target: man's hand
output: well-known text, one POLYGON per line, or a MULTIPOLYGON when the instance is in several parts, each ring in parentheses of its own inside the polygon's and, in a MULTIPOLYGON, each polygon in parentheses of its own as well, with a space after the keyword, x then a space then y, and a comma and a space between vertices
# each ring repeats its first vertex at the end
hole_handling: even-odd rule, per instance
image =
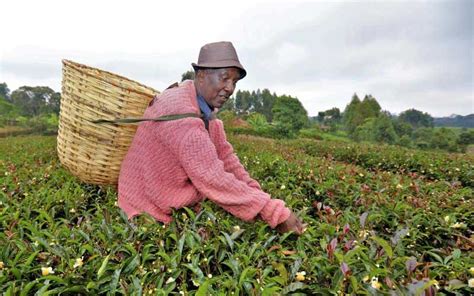
POLYGON ((293 231, 297 234, 300 235, 304 232, 304 226, 299 218, 292 212, 291 213, 288 219, 284 222, 278 225, 276 228, 280 233, 283 233, 293 231))

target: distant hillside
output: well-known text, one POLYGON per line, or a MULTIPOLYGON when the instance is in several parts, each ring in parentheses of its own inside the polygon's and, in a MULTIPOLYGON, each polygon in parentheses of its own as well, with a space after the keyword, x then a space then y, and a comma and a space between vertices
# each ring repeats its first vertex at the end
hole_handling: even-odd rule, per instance
POLYGON ((434 124, 435 126, 446 127, 459 127, 474 128, 474 114, 470 114, 465 116, 460 115, 456 115, 452 114, 454 115, 447 117, 434 118, 434 124))

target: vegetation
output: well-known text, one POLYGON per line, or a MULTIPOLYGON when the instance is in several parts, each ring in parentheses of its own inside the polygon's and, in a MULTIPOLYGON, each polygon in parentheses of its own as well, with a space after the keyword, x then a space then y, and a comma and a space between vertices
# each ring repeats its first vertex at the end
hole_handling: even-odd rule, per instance
POLYGON ((470 128, 474 128, 474 114, 470 114, 470 115, 463 116, 459 115, 453 115, 449 117, 445 117, 437 118, 434 119, 434 125, 436 126, 451 127, 470 128))
POLYGON ((51 133, 57 130, 60 105, 60 93, 54 92, 50 87, 37 87, 23 86, 11 93, 6 83, 0 83, 0 127, 4 127, 8 130, 22 130, 18 132, 21 133, 27 131, 39 133, 51 133))
MULTIPOLYGON (((421 173, 381 166, 372 169, 352 164, 350 160, 337 160, 317 151, 302 147, 319 147, 320 142, 279 141, 245 136, 231 136, 230 140, 244 165, 268 193, 283 200, 297 211, 308 227, 301 237, 275 233, 264 222, 244 223, 207 201, 199 213, 185 208, 174 213, 175 221, 166 227, 144 214, 129 222, 117 206, 115 190, 82 184, 63 169, 57 160, 54 137, 23 137, 0 139, 0 288, 6 295, 53 294, 79 294, 212 295, 339 294, 433 294, 437 291, 446 294, 465 295, 474 293, 468 282, 474 277, 472 249, 473 188, 452 181, 451 177, 442 174, 435 180, 421 173)), ((446 154, 424 153, 415 157, 423 165, 433 160, 446 158, 446 154)), ((383 157, 391 164, 392 152, 381 150, 371 155, 383 157)), ((448 165, 454 173, 459 163, 454 159, 448 163, 436 165, 435 170, 448 165)), ((469 158, 463 162, 472 168, 474 162, 469 158)), ((352 149, 359 150, 355 143, 352 149)))

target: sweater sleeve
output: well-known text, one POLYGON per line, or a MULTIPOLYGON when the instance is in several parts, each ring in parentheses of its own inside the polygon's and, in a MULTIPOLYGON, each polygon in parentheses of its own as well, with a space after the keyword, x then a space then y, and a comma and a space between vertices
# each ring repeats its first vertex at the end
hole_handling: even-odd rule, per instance
POLYGON ((219 157, 224 163, 224 169, 228 172, 233 173, 236 177, 238 179, 246 183, 251 187, 261 190, 261 186, 255 179, 251 178, 249 174, 243 166, 237 156, 234 152, 232 145, 227 141, 225 132, 222 121, 216 119, 216 125, 217 129, 216 134, 216 144, 217 152, 219 157))
POLYGON ((216 149, 202 123, 199 119, 186 119, 181 121, 179 128, 175 129, 175 133, 172 137, 168 137, 169 144, 175 147, 176 156, 187 174, 190 180, 197 189, 211 200, 233 215, 245 221, 253 220, 258 214, 273 228, 288 219, 290 212, 285 206, 283 201, 279 200, 271 199, 268 194, 256 188, 250 186, 246 183, 236 178, 235 174, 227 172, 224 168, 224 162, 219 159, 216 149))

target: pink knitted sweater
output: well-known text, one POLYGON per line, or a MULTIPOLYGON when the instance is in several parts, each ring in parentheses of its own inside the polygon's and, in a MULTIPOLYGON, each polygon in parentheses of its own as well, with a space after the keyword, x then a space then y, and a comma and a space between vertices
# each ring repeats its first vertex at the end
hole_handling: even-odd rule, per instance
MULTIPOLYGON (((259 183, 250 177, 233 152, 233 148, 227 141, 222 121, 216 119, 209 121, 209 133, 205 128, 203 121, 198 118, 185 118, 179 120, 160 122, 147 122, 141 123, 121 167, 118 188, 118 204, 130 218, 143 212, 147 212, 161 222, 168 223, 172 221, 171 212, 172 208, 191 207, 202 201, 206 197, 237 217, 245 221, 251 221, 258 215, 273 228, 288 219, 290 211, 281 200, 271 199, 269 195, 261 190, 259 183)), ((194 113, 200 114, 193 81, 188 80, 176 87, 167 90, 155 98, 154 103, 147 108, 143 117, 152 118, 171 114, 194 113)))

